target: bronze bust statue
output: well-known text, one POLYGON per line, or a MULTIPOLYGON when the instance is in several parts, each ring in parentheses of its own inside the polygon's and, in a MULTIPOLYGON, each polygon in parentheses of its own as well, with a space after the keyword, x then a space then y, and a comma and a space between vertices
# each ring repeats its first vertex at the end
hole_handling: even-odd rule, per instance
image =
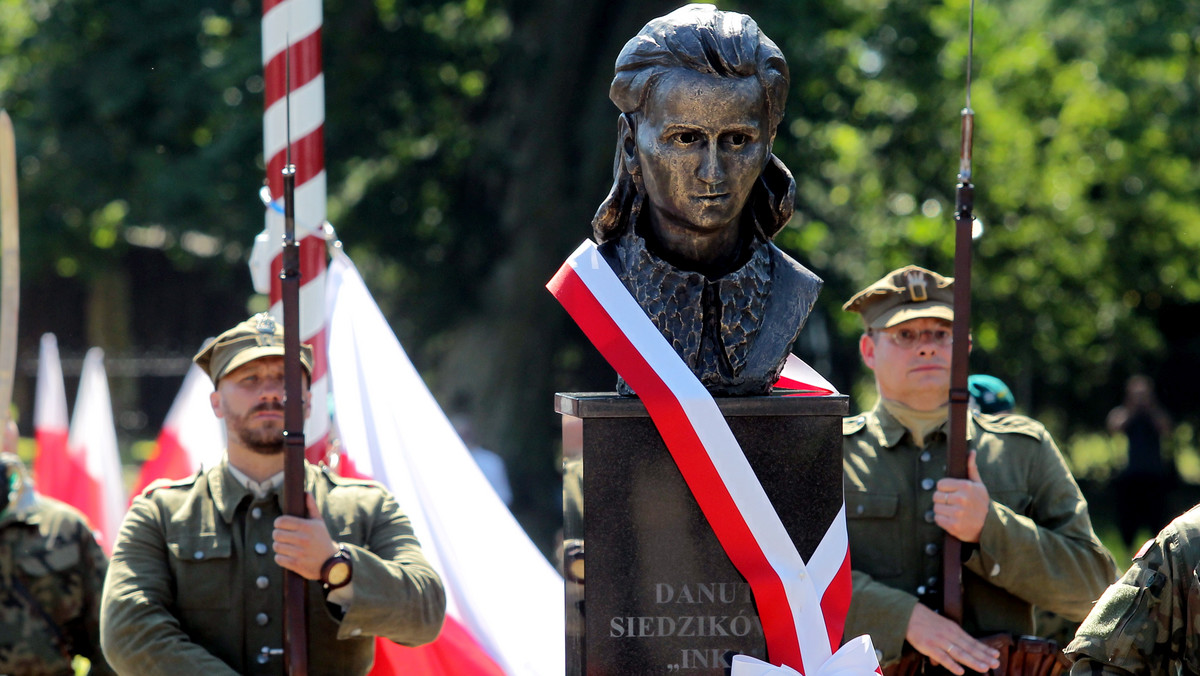
MULTIPOLYGON (((708 4, 691 4, 650 22, 621 49, 609 95, 620 110, 613 187, 593 218, 593 232, 601 252, 651 319, 709 391, 718 395, 768 394, 819 292, 822 280, 772 244, 771 239, 788 221, 794 211, 795 183, 788 169, 771 151, 787 95, 789 72, 782 53, 749 16, 719 10, 708 4)), ((622 394, 632 393, 622 380, 617 387, 622 394)))

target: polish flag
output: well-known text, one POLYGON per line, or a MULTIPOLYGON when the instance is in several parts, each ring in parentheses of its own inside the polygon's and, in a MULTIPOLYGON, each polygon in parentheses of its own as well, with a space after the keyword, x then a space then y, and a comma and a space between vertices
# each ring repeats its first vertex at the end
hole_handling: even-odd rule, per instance
POLYGON ((375 674, 561 676, 565 662, 563 579, 524 533, 493 489, 414 368, 347 255, 337 251, 328 269, 329 368, 336 415, 345 461, 339 472, 371 477, 388 486, 412 522, 424 552, 445 583, 448 603, 446 625, 437 641, 417 649, 399 647, 387 641, 378 641, 375 674))
POLYGON ((94 346, 86 354, 84 361, 67 443, 67 452, 74 466, 83 471, 77 472, 77 492, 66 501, 84 513, 93 527, 97 540, 106 553, 110 554, 127 506, 110 394, 103 362, 103 350, 94 346))
POLYGON ((69 503, 78 492, 73 482, 82 474, 74 465, 67 452, 68 430, 68 408, 63 373, 56 338, 51 332, 42 335, 40 343, 34 414, 35 437, 37 452, 33 465, 33 473, 36 489, 42 494, 69 503))
POLYGON ((212 410, 210 396, 214 389, 211 379, 194 363, 188 371, 178 393, 167 414, 157 440, 155 454, 142 465, 140 475, 133 495, 138 495, 154 480, 162 478, 176 480, 194 475, 203 467, 212 467, 219 463, 226 442, 224 428, 212 410))

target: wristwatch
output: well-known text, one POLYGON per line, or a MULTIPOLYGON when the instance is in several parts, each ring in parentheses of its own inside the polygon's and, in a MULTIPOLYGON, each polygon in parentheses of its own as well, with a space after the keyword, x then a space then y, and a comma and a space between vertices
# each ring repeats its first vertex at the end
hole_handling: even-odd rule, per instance
POLYGON ((331 591, 344 587, 352 581, 352 561, 345 545, 339 543, 337 552, 323 563, 320 573, 320 581, 326 590, 331 591))

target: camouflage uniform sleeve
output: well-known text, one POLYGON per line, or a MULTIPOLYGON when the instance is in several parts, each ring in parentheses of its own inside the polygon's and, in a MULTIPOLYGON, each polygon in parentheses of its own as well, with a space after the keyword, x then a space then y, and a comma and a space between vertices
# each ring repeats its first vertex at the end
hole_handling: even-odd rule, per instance
POLYGON ((1039 425, 1038 442, 1024 435, 1006 442, 1004 452, 1015 451, 1017 444, 1032 444, 1027 483, 1030 500, 1029 507, 1022 513, 997 501, 992 502, 981 533, 979 550, 967 562, 967 567, 991 583, 1001 587, 1033 604, 1078 622, 1087 615, 1094 601, 1117 576, 1115 562, 1094 534, 1085 500, 1053 441, 1039 425))
POLYGON ((236 671, 188 638, 170 609, 173 599, 171 576, 160 506, 152 498, 143 496, 136 499, 125 517, 106 576, 100 619, 100 634, 105 657, 119 673, 143 676, 178 676, 182 674, 202 674, 214 676, 236 676, 236 671))
MULTIPOLYGON (((1195 572, 1178 560, 1178 542, 1173 529, 1167 529, 1138 557, 1123 577, 1106 591, 1078 630, 1075 638, 1064 651, 1075 663, 1071 674, 1156 674, 1175 673, 1170 669, 1184 660, 1186 651, 1195 652, 1195 639, 1188 634, 1195 625, 1189 616, 1189 604, 1183 600, 1196 595, 1195 572)), ((1194 662, 1196 655, 1191 655, 1188 660, 1194 662)), ((1194 672, 1185 668, 1185 674, 1194 672)))
POLYGON ((911 594, 876 581, 868 574, 855 570, 852 573, 852 597, 845 624, 844 639, 851 639, 869 632, 874 646, 882 655, 879 662, 886 665, 899 659, 905 642, 908 624, 914 608, 919 600, 911 594))
POLYGON ((385 494, 374 512, 370 540, 366 548, 347 545, 353 562, 353 577, 354 597, 339 627, 338 638, 343 639, 365 634, 385 637, 399 644, 413 646, 429 643, 437 637, 444 619, 446 600, 442 581, 424 556, 409 520, 390 494, 385 494))

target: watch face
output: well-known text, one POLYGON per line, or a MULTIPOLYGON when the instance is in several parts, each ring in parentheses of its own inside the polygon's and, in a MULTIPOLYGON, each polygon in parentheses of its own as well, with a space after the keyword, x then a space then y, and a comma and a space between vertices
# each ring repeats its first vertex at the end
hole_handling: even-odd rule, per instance
POLYGON ((327 583, 332 587, 336 587, 344 584, 349 578, 351 569, 350 564, 344 561, 338 561, 329 567, 326 577, 327 583))

